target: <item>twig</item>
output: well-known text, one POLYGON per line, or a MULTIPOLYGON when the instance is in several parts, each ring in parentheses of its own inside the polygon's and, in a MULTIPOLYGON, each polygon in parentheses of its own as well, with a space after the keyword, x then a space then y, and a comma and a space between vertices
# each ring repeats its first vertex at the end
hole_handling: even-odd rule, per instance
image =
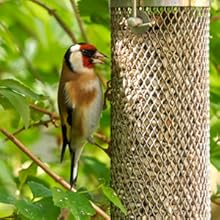
MULTIPOLYGON (((54 125, 54 122, 60 119, 58 115, 54 112, 51 112, 45 109, 33 104, 28 105, 31 106, 29 107, 37 111, 47 115, 51 118, 51 121, 54 125)), ((110 140, 104 135, 100 133, 97 132, 93 134, 95 135, 93 136, 97 137, 101 141, 107 144, 111 143, 110 142, 110 140)))
MULTIPOLYGON (((44 126, 48 127, 49 122, 50 123, 54 123, 51 121, 51 119, 43 121, 41 121, 41 120, 37 122, 35 122, 29 125, 28 128, 35 127, 40 125, 44 125, 44 126)), ((23 127, 18 129, 11 134, 14 135, 14 136, 20 133, 26 129, 24 126, 23 127)), ((5 142, 9 140, 8 138, 5 138, 4 141, 5 142)))
POLYGON ((215 199, 211 197, 211 202, 215 204, 216 205, 220 206, 220 202, 216 201, 215 199))
POLYGON ((92 137, 90 137, 87 139, 88 143, 89 143, 97 147, 103 151, 110 157, 109 150, 109 148, 106 149, 102 147, 97 143, 96 143, 92 137))
POLYGON ((70 2, 72 6, 74 12, 79 26, 82 36, 83 37, 85 42, 88 42, 88 40, 87 36, 83 27, 83 24, 80 16, 79 11, 76 4, 75 0, 70 0, 70 2))
MULTIPOLYGON (((53 123, 57 128, 56 121, 60 120, 59 116, 54 112, 51 112, 34 104, 30 104, 29 107, 34 110, 40 112, 49 116, 50 118, 49 120, 36 122, 30 125, 29 128, 34 126, 43 125, 48 125, 50 122, 53 123)), ((95 131, 94 136, 99 139, 101 139, 99 140, 105 143, 108 144, 110 143, 110 140, 104 135, 100 133, 96 132, 95 131)), ((25 130, 25 128, 23 127, 14 132, 13 135, 16 135, 25 130)), ((7 141, 8 140, 7 138, 3 141, 7 141)))
MULTIPOLYGON (((9 220, 14 219, 18 219, 18 216, 15 214, 11 214, 13 215, 6 216, 2 218, 0 218, 0 220, 4 220, 9 219, 9 220)), ((1 2, 0 4, 1 6, 1 2)))
POLYGON ((211 19, 211 23, 212 22, 220 20, 220 15, 215 15, 217 16, 211 16, 210 21, 211 19))
POLYGON ((102 147, 98 144, 94 142, 95 143, 90 143, 94 145, 103 151, 110 157, 111 157, 111 145, 109 144, 107 149, 106 147, 106 149, 102 147))
POLYGON ((45 4, 42 2, 38 0, 28 0, 40 6, 46 10, 47 10, 48 13, 54 17, 66 33, 67 33, 74 43, 78 42, 77 41, 75 35, 73 33, 60 17, 56 12, 55 9, 53 9, 49 7, 45 4))
POLYGON ((30 104, 29 107, 32 109, 47 115, 52 119, 55 121, 55 120, 59 120, 59 116, 56 116, 58 115, 54 112, 51 112, 34 104, 30 104))
MULTIPOLYGON (((32 152, 24 145, 13 135, 3 128, 0 128, 0 131, 9 139, 23 152, 31 159, 40 167, 44 170, 45 174, 46 173, 53 179, 58 183, 68 190, 72 189, 71 190, 71 191, 76 192, 76 189, 70 187, 70 186, 68 183, 55 173, 50 170, 42 161, 32 154, 32 152)), ((104 218, 106 220, 110 220, 110 217, 100 208, 92 202, 90 200, 91 204, 98 214, 104 218)))
POLYGON ((33 155, 31 151, 20 142, 15 136, 11 134, 6 130, 4 128, 0 128, 0 131, 10 140, 23 152, 30 158, 40 167, 51 177, 57 182, 61 185, 67 189, 70 189, 70 185, 60 177, 56 174, 51 171, 43 162, 33 155))
POLYGON ((95 134, 94 132, 94 137, 98 138, 99 140, 105 143, 109 144, 110 142, 109 138, 108 138, 104 135, 98 132, 96 132, 95 134))

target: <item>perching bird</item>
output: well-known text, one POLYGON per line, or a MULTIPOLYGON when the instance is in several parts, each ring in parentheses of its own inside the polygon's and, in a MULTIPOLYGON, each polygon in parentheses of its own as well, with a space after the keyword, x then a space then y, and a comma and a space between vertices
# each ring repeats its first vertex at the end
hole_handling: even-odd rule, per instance
POLYGON ((104 63, 105 55, 97 51, 96 47, 87 43, 81 43, 70 46, 66 53, 65 52, 58 92, 58 104, 61 122, 62 130, 63 142, 61 154, 61 162, 63 159, 66 147, 68 144, 71 160, 71 165, 70 182, 71 188, 75 183, 77 178, 78 166, 78 162, 84 145, 86 141, 91 141, 91 135, 97 127, 103 106, 102 91, 100 81, 94 71, 94 65, 99 63, 100 64, 104 63))

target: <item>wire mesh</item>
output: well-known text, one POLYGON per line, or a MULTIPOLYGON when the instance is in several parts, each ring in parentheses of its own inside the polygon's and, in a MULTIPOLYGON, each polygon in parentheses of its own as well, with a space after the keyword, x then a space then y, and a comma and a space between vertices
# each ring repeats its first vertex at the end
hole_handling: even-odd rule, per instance
POLYGON ((210 219, 209 168, 209 105, 208 66, 209 8, 185 7, 140 7, 139 10, 145 10, 150 18, 157 23, 144 34, 136 34, 130 31, 127 25, 127 20, 132 14, 131 7, 111 7, 112 36, 112 97, 111 128, 112 138, 111 183, 128 211, 126 216, 116 207, 112 205, 111 214, 112 220, 125 219, 154 220, 167 219, 172 220, 194 219, 203 220, 210 219))

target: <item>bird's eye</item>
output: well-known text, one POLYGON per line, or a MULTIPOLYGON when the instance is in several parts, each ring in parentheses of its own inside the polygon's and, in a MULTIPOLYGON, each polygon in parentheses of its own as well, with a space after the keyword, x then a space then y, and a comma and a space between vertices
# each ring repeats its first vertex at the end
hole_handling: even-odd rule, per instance
POLYGON ((92 57, 94 55, 95 51, 93 50, 88 50, 82 49, 84 50, 81 50, 83 56, 90 57, 92 57))
POLYGON ((87 55, 87 51, 85 50, 80 51, 82 52, 82 55, 86 56, 87 55))

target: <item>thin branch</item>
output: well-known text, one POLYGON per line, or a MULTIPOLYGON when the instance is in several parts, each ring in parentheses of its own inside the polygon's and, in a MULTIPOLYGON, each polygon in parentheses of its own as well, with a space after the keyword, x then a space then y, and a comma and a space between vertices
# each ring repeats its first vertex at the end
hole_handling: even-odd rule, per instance
MULTIPOLYGON (((29 104, 29 107, 34 110, 40 112, 49 116, 50 118, 50 119, 43 121, 41 120, 37 122, 35 122, 29 125, 28 128, 34 127, 38 126, 43 125, 47 127, 48 127, 49 123, 51 123, 56 127, 58 127, 56 123, 56 121, 58 121, 60 119, 55 112, 51 112, 34 104, 29 104)), ((14 135, 14 136, 20 133, 26 129, 24 126, 20 128, 13 132, 12 135, 14 135)), ((6 138, 5 137, 4 142, 8 141, 8 138, 6 138)))
MULTIPOLYGON (((42 125, 46 126, 47 128, 49 124, 49 123, 53 123, 50 118, 49 120, 41 121, 41 120, 37 122, 35 122, 29 125, 28 128, 35 127, 42 125)), ((13 132, 12 135, 14 135, 14 136, 20 133, 26 129, 24 126, 20 128, 13 132)), ((9 140, 8 138, 5 138, 4 141, 5 142, 9 140)))
POLYGON ((111 157, 111 144, 108 145, 108 149, 107 147, 106 149, 102 147, 98 144, 94 142, 95 143, 90 143, 94 145, 103 151, 110 157, 111 157))
MULTIPOLYGON (((51 118, 48 120, 35 122, 32 124, 30 124, 28 128, 39 126, 41 125, 48 126, 50 122, 57 128, 56 121, 60 120, 59 116, 55 113, 57 112, 51 112, 45 109, 33 104, 30 104, 29 107, 36 111, 40 112, 49 116, 51 118)), ((104 143, 109 144, 110 144, 111 141, 103 134, 96 132, 95 131, 94 136, 104 143)), ((23 127, 16 130, 16 131, 12 133, 14 136, 20 133, 25 130, 25 127, 23 127)), ((8 137, 7 139, 6 137, 4 141, 8 141, 8 137)), ((105 149, 106 152, 109 149, 105 149)))
MULTIPOLYGON (((31 151, 18 140, 15 136, 11 134, 6 130, 4 128, 0 128, 0 131, 10 140, 23 152, 31 159, 40 167, 51 177, 57 182, 65 188, 69 190, 70 189, 70 185, 60 177, 58 175, 51 171, 49 169, 43 162, 33 155, 31 151)), ((74 191, 76 191, 75 188, 74 191)))
MULTIPOLYGON (((71 191, 76 192, 76 189, 72 188, 71 187, 67 182, 55 173, 49 169, 49 167, 45 165, 42 161, 32 154, 32 152, 24 145, 13 135, 3 128, 0 128, 0 131, 9 139, 24 153, 40 167, 44 170, 44 172, 48 174, 49 176, 66 189, 69 190, 71 189, 71 191)), ((98 214, 101 216, 106 220, 110 220, 110 217, 100 208, 92 202, 90 200, 91 204, 98 214)))
MULTIPOLYGON (((42 113, 47 115, 51 118, 51 122, 54 124, 56 123, 54 122, 60 119, 55 112, 51 112, 34 104, 30 104, 29 106, 34 110, 42 113)), ((110 140, 104 135, 100 133, 96 132, 95 134, 94 132, 94 136, 99 139, 101 139, 99 140, 105 143, 108 144, 110 143, 110 140)))
MULTIPOLYGON (((96 143, 92 137, 91 137, 87 139, 88 143, 89 143, 97 147, 103 151, 110 157, 109 150, 111 148, 108 148, 106 149, 101 146, 97 143, 96 143)), ((110 144, 109 145, 110 147, 110 144)))
POLYGON ((40 6, 46 10, 49 14, 49 15, 53 16, 63 29, 69 36, 75 44, 77 42, 76 38, 74 34, 64 22, 56 12, 55 9, 53 9, 49 7, 45 4, 42 2, 38 0, 28 0, 40 6))
POLYGON ((211 198, 211 202, 215 204, 216 205, 220 206, 220 202, 216 200, 212 197, 211 198))
POLYGON ((58 115, 54 112, 51 112, 34 104, 30 104, 29 107, 32 109, 47 115, 52 119, 55 120, 53 121, 59 120, 59 116, 56 116, 58 115))
POLYGON ((109 144, 110 142, 109 138, 108 138, 104 135, 98 132, 96 132, 95 134, 94 132, 94 137, 98 138, 98 139, 104 143, 105 143, 109 144))
MULTIPOLYGON (((15 214, 11 214, 13 215, 5 216, 4 218, 0 218, 2 220, 3 220, 10 219, 8 220, 14 219, 18 219, 18 216, 15 214)), ((0 4, 1 6, 1 2, 0 4)))
POLYGON ((70 2, 72 6, 74 12, 79 26, 82 36, 83 37, 85 42, 88 42, 88 39, 84 29, 82 21, 80 16, 79 11, 76 4, 75 0, 70 0, 70 2))
POLYGON ((211 19, 211 23, 212 22, 220 20, 220 15, 215 15, 217 16, 211 16, 210 21, 211 19))

